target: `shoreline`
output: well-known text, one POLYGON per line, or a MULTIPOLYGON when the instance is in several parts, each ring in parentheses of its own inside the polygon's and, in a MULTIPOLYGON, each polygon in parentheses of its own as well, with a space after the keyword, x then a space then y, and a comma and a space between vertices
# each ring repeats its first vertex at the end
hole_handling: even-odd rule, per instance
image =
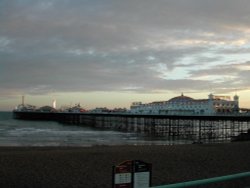
MULTIPOLYGON (((0 187, 86 187, 91 188, 93 187, 110 188, 112 179, 112 166, 120 163, 126 160, 142 160, 152 164, 152 185, 155 186, 187 181, 202 179, 250 171, 250 142, 238 142, 236 143, 206 144, 171 145, 131 146, 132 145, 110 146, 74 147, 61 146, 43 147, 10 147, 8 146, 0 147, 0 187)), ((221 187, 245 187, 250 185, 250 178, 243 179, 217 184, 221 187)), ((213 183, 210 187, 216 187, 213 183)))

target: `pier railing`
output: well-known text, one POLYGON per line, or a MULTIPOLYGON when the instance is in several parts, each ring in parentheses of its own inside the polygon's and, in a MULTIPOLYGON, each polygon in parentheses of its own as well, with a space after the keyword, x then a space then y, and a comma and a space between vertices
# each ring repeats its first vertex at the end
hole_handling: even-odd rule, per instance
POLYGON ((211 178, 199 180, 190 181, 186 182, 178 183, 174 184, 164 185, 152 187, 153 188, 183 188, 197 186, 206 185, 216 183, 223 182, 231 180, 233 180, 241 178, 250 177, 250 171, 248 172, 246 172, 235 174, 223 176, 211 178))

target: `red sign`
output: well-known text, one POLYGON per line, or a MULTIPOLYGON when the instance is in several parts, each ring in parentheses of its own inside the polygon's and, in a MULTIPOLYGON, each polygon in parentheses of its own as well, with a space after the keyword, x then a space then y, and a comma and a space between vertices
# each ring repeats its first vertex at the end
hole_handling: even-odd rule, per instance
POLYGON ((114 166, 113 171, 113 188, 132 188, 132 180, 133 162, 131 161, 126 161, 116 166, 114 166))

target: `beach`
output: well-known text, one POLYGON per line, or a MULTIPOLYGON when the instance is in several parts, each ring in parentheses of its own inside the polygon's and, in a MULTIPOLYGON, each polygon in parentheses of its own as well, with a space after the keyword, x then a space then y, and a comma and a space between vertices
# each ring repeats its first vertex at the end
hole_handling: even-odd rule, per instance
MULTIPOLYGON (((237 142, 233 143, 209 144, 175 145, 152 145, 136 146, 132 145, 112 146, 74 147, 0 147, 0 187, 67 187, 110 188, 112 184, 112 166, 120 163, 126 160, 141 160, 152 164, 152 186, 155 186, 167 184, 226 175, 250 171, 250 142, 237 142)), ((218 183, 202 187, 250 187, 250 177, 223 183, 218 183)))

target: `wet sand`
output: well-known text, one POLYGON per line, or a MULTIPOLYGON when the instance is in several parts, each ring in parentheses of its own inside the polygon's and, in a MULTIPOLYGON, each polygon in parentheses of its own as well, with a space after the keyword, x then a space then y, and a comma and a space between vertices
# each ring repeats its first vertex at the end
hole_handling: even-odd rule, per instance
MULTIPOLYGON (((243 172, 250 171, 250 142, 237 142, 239 143, 215 144, 185 145, 165 146, 96 146, 87 148, 61 147, 0 147, 0 187, 61 187, 111 188, 112 176, 112 166, 120 163, 125 160, 142 160, 152 164, 152 185, 154 186, 191 180, 208 178, 225 175, 243 172)), ((250 177, 223 183, 219 183, 204 187, 250 187, 250 177)))

